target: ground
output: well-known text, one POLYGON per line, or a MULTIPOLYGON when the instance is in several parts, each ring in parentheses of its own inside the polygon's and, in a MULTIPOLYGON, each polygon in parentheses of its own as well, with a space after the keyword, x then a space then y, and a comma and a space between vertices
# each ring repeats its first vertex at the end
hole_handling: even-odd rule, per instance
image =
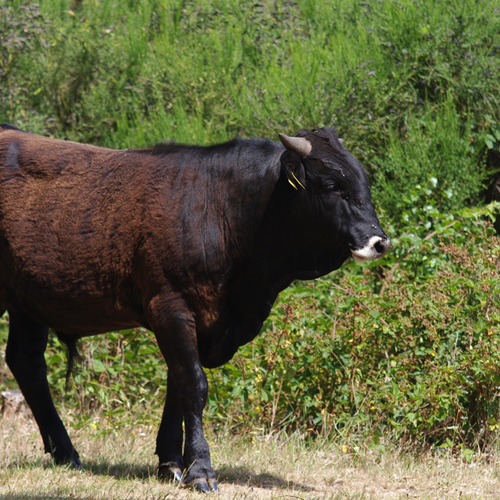
MULTIPOLYGON (((474 457, 470 463, 446 453, 415 454, 399 451, 352 450, 326 440, 307 444, 297 433, 287 437, 275 434, 264 434, 260 431, 241 437, 227 431, 217 434, 208 432, 214 466, 219 479, 220 497, 228 499, 401 499, 406 498, 429 499, 500 499, 500 466, 496 455, 474 457)), ((156 429, 151 425, 113 426, 98 416, 83 423, 63 411, 63 418, 70 421, 70 433, 86 467, 84 471, 52 466, 48 455, 44 455, 37 427, 29 417, 0 417, 0 496, 1 500, 42 499, 68 500, 73 499, 128 499, 201 498, 198 494, 176 485, 160 483, 155 477, 156 461, 154 450, 156 429)))

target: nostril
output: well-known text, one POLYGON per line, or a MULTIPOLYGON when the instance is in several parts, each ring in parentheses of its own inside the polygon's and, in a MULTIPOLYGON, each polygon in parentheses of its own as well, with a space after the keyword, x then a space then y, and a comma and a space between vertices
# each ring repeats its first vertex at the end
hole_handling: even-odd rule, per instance
POLYGON ((388 239, 383 239, 378 241, 377 241, 374 246, 375 250, 376 251, 378 255, 382 255, 386 253, 389 249, 390 245, 388 239))
POLYGON ((351 248, 351 252, 355 261, 358 262, 365 262, 369 260, 377 259, 383 257, 389 250, 391 246, 389 238, 380 236, 372 236, 364 246, 360 248, 356 249, 351 248))

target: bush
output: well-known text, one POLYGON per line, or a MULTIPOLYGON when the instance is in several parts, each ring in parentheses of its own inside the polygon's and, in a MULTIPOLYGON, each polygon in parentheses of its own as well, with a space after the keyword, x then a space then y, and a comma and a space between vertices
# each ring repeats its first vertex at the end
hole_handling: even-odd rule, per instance
MULTIPOLYGON (((349 435, 370 434, 376 441, 383 432, 397 437, 437 444, 453 441, 486 443, 499 418, 496 387, 500 384, 499 326, 500 286, 498 275, 500 241, 482 217, 495 209, 490 207, 484 211, 472 210, 434 218, 431 226, 410 224, 394 242, 396 249, 381 262, 360 266, 349 264, 333 275, 308 284, 298 284, 283 293, 261 336, 242 350, 231 364, 210 372, 210 394, 209 415, 247 425, 250 417, 266 428, 306 428, 313 432, 349 435)), ((420 214, 423 220, 429 219, 426 211, 420 214)))
POLYGON ((450 100, 439 106, 426 106, 426 112, 422 117, 413 116, 407 120, 403 141, 392 129, 389 145, 384 155, 373 170, 374 182, 373 197, 386 211, 399 219, 410 198, 414 206, 423 207, 432 204, 437 206, 441 212, 458 210, 478 197, 484 189, 488 173, 483 161, 477 156, 485 142, 474 138, 470 116, 463 122, 452 101, 450 100), (481 143, 474 145, 474 139, 481 143))
MULTIPOLYGON (((369 435, 377 443, 381 434, 436 445, 464 444, 468 446, 488 444, 500 424, 497 388, 500 384, 500 281, 498 277, 500 242, 488 221, 498 209, 497 205, 442 214, 429 198, 424 209, 415 208, 411 196, 401 217, 409 222, 393 240, 394 248, 382 261, 361 265, 350 263, 331 275, 308 283, 298 283, 283 292, 260 336, 240 350, 232 362, 208 373, 210 391, 206 412, 214 423, 275 429, 299 429, 316 434, 341 434, 343 438, 369 435)), ((100 409, 110 416, 140 412, 148 420, 164 404, 166 367, 151 335, 146 330, 136 329, 81 341, 82 361, 75 372, 69 393, 64 392, 66 365, 62 349, 56 337, 51 337, 46 354, 49 382, 55 397, 83 414, 100 409)), ((5 366, 0 366, 0 385, 13 385, 5 366)), ((412 196, 432 195, 432 186, 413 189, 412 196)), ((6 339, 4 326, 0 333, 6 339)))
POLYGON ((302 127, 337 126, 347 145, 367 166, 377 201, 391 217, 399 215, 398 197, 408 193, 408 187, 427 182, 429 176, 438 179, 443 203, 454 209, 480 200, 490 167, 500 168, 500 98, 498 84, 500 36, 497 29, 500 16, 495 2, 456 1, 415 3, 409 0, 366 4, 353 1, 298 4, 284 0, 271 5, 264 2, 171 2, 137 1, 131 9, 116 9, 112 0, 101 1, 98 10, 92 2, 44 2, 38 7, 18 1, 0 1, 0 43, 3 49, 0 59, 0 113, 3 119, 30 131, 112 147, 143 147, 167 138, 190 143, 215 143, 237 135, 277 137, 279 131, 291 133, 302 127))

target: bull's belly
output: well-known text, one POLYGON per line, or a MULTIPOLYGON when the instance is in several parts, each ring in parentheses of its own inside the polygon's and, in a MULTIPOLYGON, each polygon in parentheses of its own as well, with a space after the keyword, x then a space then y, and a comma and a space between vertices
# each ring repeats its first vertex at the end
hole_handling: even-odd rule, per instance
POLYGON ((101 300, 83 299, 76 300, 69 298, 57 300, 53 297, 48 297, 44 301, 38 297, 25 296, 20 299, 23 307, 34 319, 58 332, 69 335, 82 336, 92 335, 142 326, 148 326, 145 320, 141 320, 139 311, 135 311, 129 306, 108 300, 101 300))
POLYGON ((82 276, 58 276, 59 279, 52 279, 46 274, 37 275, 27 268, 13 273, 0 273, 0 282, 4 283, 5 289, 11 297, 6 301, 0 301, 9 309, 9 303, 13 305, 17 304, 36 320, 54 330, 68 335, 85 336, 147 325, 140 303, 134 303, 131 285, 122 283, 115 287, 108 283, 98 283, 89 279, 85 280, 82 276))

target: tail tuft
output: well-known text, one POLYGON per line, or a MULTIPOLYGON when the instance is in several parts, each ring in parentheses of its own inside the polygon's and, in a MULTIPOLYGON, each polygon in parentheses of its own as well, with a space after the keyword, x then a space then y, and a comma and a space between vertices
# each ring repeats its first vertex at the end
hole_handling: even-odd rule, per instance
POLYGON ((74 337, 61 333, 56 332, 59 339, 64 343, 66 347, 67 359, 67 367, 66 376, 65 391, 68 392, 70 379, 75 363, 75 359, 80 359, 80 355, 78 349, 78 339, 74 337))

